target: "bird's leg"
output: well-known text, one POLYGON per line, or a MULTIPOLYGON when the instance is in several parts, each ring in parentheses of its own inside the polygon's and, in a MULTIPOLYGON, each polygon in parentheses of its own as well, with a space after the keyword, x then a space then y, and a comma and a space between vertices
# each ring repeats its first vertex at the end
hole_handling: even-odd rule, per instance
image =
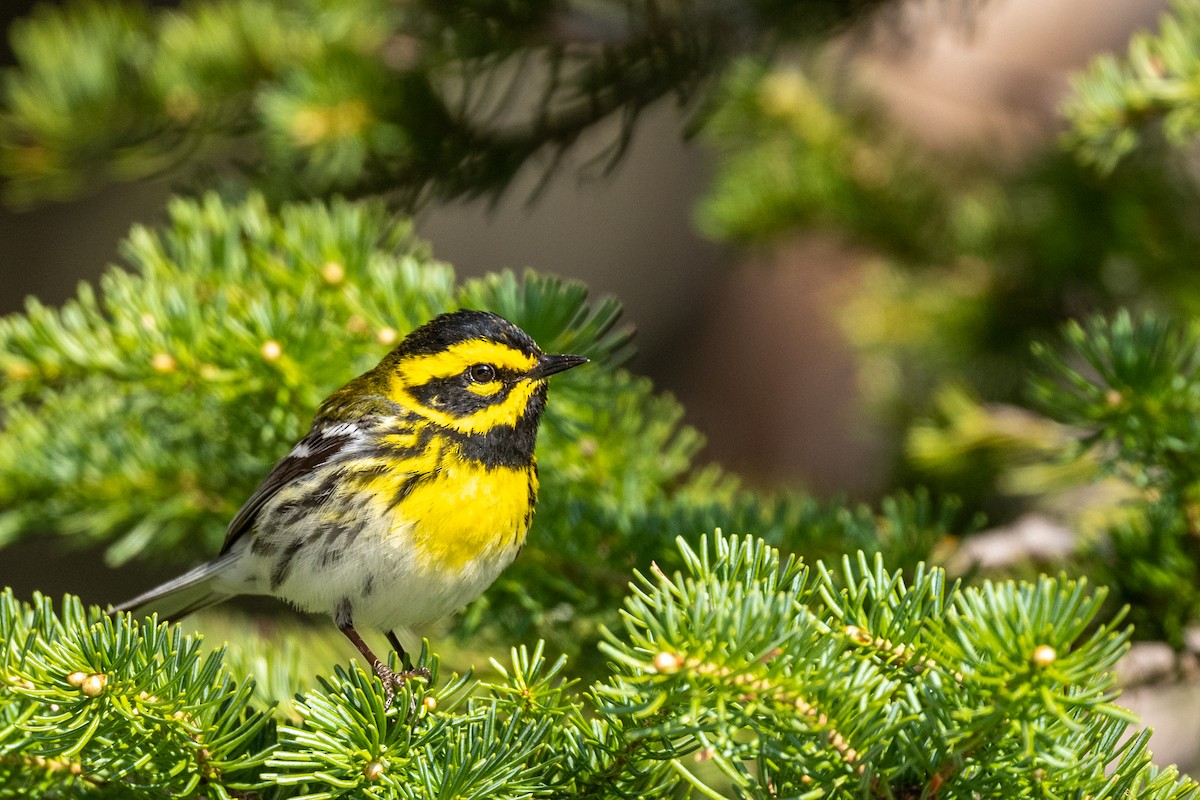
MULTIPOLYGON (((355 646, 368 662, 382 682, 385 693, 385 708, 390 707, 397 687, 402 687, 407 680, 414 677, 422 677, 428 682, 431 678, 429 670, 408 668, 406 656, 402 648, 397 648, 405 668, 400 671, 394 671, 383 661, 376 656, 353 626, 350 602, 344 599, 336 608, 334 617, 335 623, 339 629, 355 646)), ((399 644, 390 631, 388 637, 394 646, 399 644)))
POLYGON ((398 655, 405 673, 411 676, 422 677, 428 683, 432 682, 432 674, 428 668, 424 667, 414 668, 410 659, 394 631, 387 631, 386 637, 398 655))
POLYGON ((394 631, 386 631, 386 637, 399 657, 402 666, 406 669, 412 669, 411 661, 394 631))

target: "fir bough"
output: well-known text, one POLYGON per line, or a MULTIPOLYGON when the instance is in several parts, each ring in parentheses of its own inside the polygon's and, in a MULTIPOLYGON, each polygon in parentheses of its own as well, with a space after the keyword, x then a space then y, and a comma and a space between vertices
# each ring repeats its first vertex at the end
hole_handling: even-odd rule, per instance
POLYGON ((1200 76, 1200 4, 1192 0, 1173 0, 1169 11, 1162 15, 1157 33, 1141 32, 1134 35, 1124 57, 1106 53, 1096 57, 1087 69, 1074 76, 1072 93, 1064 107, 1072 126, 1065 140, 1082 158, 1108 171, 1137 150, 1165 139, 1170 145, 1187 149, 1200 133, 1200 91, 1196 90, 1200 76))
POLYGON ((10 202, 67 198, 101 182, 124 181, 201 165, 225 154, 255 164, 241 174, 275 199, 329 194, 384 194, 409 205, 421 199, 497 194, 535 156, 548 171, 588 131, 610 118, 619 124, 594 159, 611 165, 625 150, 640 112, 662 98, 692 101, 739 49, 825 35, 884 1, 808 0, 799 3, 641 2, 560 3, 531 2, 454 4, 381 0, 229 0, 183 3, 178 9, 151 9, 139 4, 76 0, 63 6, 42 6, 14 25, 12 40, 17 62, 0 87, 0 170, 10 202))
MULTIPOLYGON (((378 680, 355 665, 339 669, 296 699, 293 714, 272 725, 247 680, 229 674, 221 655, 174 627, 86 610, 69 598, 58 613, 44 597, 26 605, 0 594, 0 628, 6 633, 0 687, 0 772, 6 797, 34 790, 70 796, 158 797, 165 789, 223 797, 312 798, 732 796, 739 797, 1077 797, 1195 800, 1197 784, 1149 764, 1145 731, 1124 739, 1131 716, 1117 705, 1112 666, 1125 649, 1128 631, 1095 619, 1104 595, 1066 578, 961 587, 935 569, 917 568, 909 579, 864 555, 812 567, 753 538, 716 533, 692 546, 680 541, 675 548, 680 570, 634 575, 619 625, 605 634, 605 674, 586 690, 566 676, 564 659, 548 660, 544 646, 518 647, 488 682, 452 675, 385 710, 378 680)), ((419 660, 438 672, 437 659, 424 653, 419 660)))
POLYGON ((1141 637, 1164 639, 1181 646, 1186 628, 1200 617, 1200 547, 1197 543, 1197 504, 1200 494, 1200 341, 1195 320, 1176 320, 1148 314, 1138 317, 1123 311, 1110 318, 1098 317, 1065 326, 1061 347, 1039 346, 1036 351, 1045 371, 1034 387, 1035 397, 1046 412, 1078 432, 1075 453, 1085 451, 1102 472, 1126 482, 1134 489, 1124 511, 1092 548, 1089 561, 1099 579, 1111 587, 1120 603, 1129 603, 1141 637))
POLYGON ((97 790, 115 781, 138 797, 165 792, 182 795, 195 794, 200 787, 218 787, 216 797, 231 796, 219 787, 237 787, 245 780, 254 781, 265 760, 261 742, 272 734, 265 709, 250 707, 250 681, 233 677, 223 668, 221 651, 208 652, 194 637, 185 637, 179 627, 138 623, 127 616, 107 616, 94 607, 85 610, 76 598, 66 597, 59 612, 47 598, 36 596, 31 604, 19 603, 7 589, 0 596, 0 632, 5 643, 0 710, 0 791, 14 798, 54 789, 97 790))

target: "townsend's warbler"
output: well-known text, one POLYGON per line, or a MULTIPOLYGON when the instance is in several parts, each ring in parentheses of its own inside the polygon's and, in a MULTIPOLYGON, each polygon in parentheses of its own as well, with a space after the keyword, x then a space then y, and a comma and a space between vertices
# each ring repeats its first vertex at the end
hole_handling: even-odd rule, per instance
POLYGON ((545 355, 526 332, 493 313, 462 310, 439 316, 411 333, 377 366, 333 393, 321 406, 309 432, 276 465, 230 523, 218 557, 118 607, 122 610, 154 610, 167 617, 178 617, 238 594, 276 595, 303 610, 328 613, 378 673, 390 704, 396 686, 421 671, 412 669, 393 630, 434 620, 457 610, 479 595, 518 554, 530 525, 538 484, 533 447, 546 401, 547 377, 588 361, 577 355, 545 355), (370 650, 356 629, 358 623, 385 631, 405 668, 394 672, 370 650))

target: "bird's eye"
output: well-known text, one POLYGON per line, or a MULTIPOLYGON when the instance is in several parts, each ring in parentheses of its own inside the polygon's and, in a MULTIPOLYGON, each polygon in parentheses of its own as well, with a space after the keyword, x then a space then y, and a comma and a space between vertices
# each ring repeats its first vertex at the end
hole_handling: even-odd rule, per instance
POLYGON ((491 365, 482 363, 473 365, 467 370, 467 374, 470 380, 476 383, 488 383, 496 380, 496 369, 491 365))

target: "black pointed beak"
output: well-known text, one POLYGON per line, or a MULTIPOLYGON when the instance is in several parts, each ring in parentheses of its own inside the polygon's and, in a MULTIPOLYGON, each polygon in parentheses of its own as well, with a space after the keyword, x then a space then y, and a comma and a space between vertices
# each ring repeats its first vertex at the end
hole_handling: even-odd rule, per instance
POLYGON ((588 362, 589 358, 573 355, 543 355, 536 366, 528 373, 528 377, 535 379, 543 379, 551 375, 556 374, 588 362))

